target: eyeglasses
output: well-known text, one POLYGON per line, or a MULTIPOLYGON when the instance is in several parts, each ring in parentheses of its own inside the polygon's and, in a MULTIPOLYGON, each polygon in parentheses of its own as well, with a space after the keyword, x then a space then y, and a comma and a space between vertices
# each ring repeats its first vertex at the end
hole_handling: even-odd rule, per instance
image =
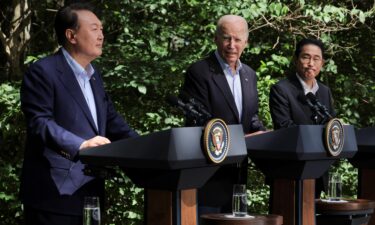
POLYGON ((300 60, 304 63, 308 63, 312 60, 314 64, 320 63, 322 60, 322 58, 318 57, 312 57, 308 55, 304 55, 300 57, 300 60))

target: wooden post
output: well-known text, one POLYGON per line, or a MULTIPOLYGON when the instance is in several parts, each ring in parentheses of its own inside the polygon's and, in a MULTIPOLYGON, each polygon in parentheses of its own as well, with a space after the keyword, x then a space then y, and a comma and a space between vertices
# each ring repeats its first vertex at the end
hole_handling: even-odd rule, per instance
POLYGON ((315 225, 315 179, 307 179, 302 181, 302 224, 305 225, 315 225))
POLYGON ((315 179, 310 179, 302 180, 300 186, 299 181, 288 179, 275 179, 273 183, 272 193, 271 212, 273 214, 277 214, 282 216, 284 224, 293 225, 315 225, 315 179))
MULTIPOLYGON (((360 168, 359 171, 359 182, 358 180, 359 186, 359 198, 364 199, 372 200, 375 201, 375 169, 366 169, 360 168)), ((369 225, 375 225, 375 216, 372 216, 368 224, 369 225)))
POLYGON ((158 225, 172 225, 172 192, 168 191, 156 190, 152 190, 148 189, 150 190, 144 190, 148 193, 145 193, 146 202, 147 202, 145 206, 146 224, 149 225, 153 224, 158 225))
POLYGON ((197 197, 197 190, 195 189, 189 189, 185 190, 181 190, 181 225, 197 225, 197 203, 196 205, 197 197))
POLYGON ((150 190, 146 190, 145 197, 145 217, 147 225, 197 225, 197 189, 187 189, 174 192, 169 191, 157 190, 152 190, 148 189, 150 190))

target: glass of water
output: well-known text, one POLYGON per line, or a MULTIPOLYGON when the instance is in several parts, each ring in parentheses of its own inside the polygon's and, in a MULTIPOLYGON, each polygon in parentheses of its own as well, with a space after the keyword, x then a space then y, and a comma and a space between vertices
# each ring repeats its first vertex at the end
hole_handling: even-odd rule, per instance
POLYGON ((247 214, 247 202, 246 185, 242 184, 235 184, 233 187, 232 209, 233 216, 236 217, 245 217, 247 214))
POLYGON ((337 173, 330 173, 329 176, 328 191, 327 196, 328 194, 328 200, 331 201, 340 201, 342 197, 342 184, 341 175, 337 173))
POLYGON ((85 197, 84 200, 83 219, 83 225, 100 225, 101 221, 99 198, 100 197, 85 197))

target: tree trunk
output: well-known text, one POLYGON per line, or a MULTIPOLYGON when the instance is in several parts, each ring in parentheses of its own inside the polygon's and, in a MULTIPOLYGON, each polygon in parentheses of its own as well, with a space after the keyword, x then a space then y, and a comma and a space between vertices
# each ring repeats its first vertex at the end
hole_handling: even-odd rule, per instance
POLYGON ((1 42, 4 47, 7 61, 7 67, 9 68, 7 77, 7 81, 18 80, 22 77, 23 69, 23 62, 25 49, 30 39, 31 13, 28 2, 28 0, 14 0, 12 5, 13 13, 12 18, 10 21, 8 32, 3 31, 0 25, 0 38, 1 42))

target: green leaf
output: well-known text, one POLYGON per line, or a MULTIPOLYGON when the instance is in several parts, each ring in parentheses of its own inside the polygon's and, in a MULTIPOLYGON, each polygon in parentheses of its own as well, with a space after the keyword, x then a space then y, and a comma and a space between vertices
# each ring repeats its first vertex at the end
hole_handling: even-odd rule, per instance
POLYGON ((143 94, 146 94, 147 90, 148 89, 144 86, 138 86, 138 91, 143 94))
POLYGON ((119 65, 117 66, 112 70, 116 71, 121 70, 125 67, 123 65, 119 65))
POLYGON ((359 14, 359 19, 361 23, 365 23, 366 18, 365 14, 361 11, 359 14))
POLYGON ((323 15, 323 20, 325 23, 329 23, 331 21, 331 17, 327 15, 325 15, 324 17, 323 15))
POLYGON ((0 199, 4 201, 14 200, 16 198, 12 195, 10 195, 3 192, 0 192, 0 199))

